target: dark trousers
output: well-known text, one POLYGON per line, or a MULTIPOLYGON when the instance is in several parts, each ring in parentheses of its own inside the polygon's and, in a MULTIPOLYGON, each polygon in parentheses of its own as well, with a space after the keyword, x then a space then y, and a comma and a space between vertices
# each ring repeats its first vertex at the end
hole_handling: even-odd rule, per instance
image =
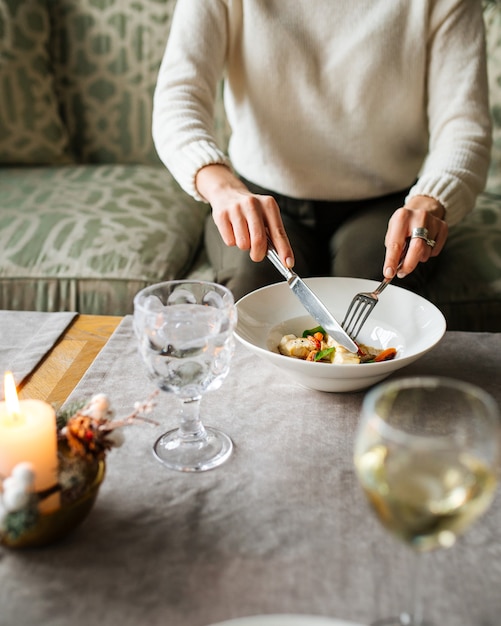
MULTIPOLYGON (((381 281, 385 251, 384 240, 389 219, 395 210, 403 206, 408 189, 380 197, 357 201, 342 201, 338 202, 294 199, 259 187, 251 182, 243 180, 253 193, 274 196, 280 208, 283 222, 295 255, 294 271, 301 277, 328 276, 357 277, 381 281)), ((237 300, 247 293, 263 286, 281 281, 282 277, 267 258, 257 264, 251 260, 248 252, 224 244, 211 216, 208 216, 205 232, 205 243, 209 258, 216 273, 216 281, 229 287, 237 300)), ((412 274, 401 280, 395 278, 393 284, 407 288, 423 295, 427 275, 433 270, 433 261, 425 264, 420 264, 412 274)))

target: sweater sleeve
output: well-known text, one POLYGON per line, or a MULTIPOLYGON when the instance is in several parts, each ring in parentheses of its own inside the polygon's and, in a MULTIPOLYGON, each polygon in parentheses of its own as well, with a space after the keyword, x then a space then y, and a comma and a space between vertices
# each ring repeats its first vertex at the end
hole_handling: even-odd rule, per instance
POLYGON ((160 68, 154 95, 152 129, 155 146, 160 158, 183 189, 197 200, 203 200, 196 190, 195 183, 196 174, 203 166, 215 163, 229 164, 225 153, 218 145, 214 135, 214 106, 217 87, 223 75, 228 42, 226 4, 224 0, 212 0, 208 2, 197 0, 178 0, 174 14, 167 44, 160 68))
POLYGON ((416 195, 428 195, 440 201, 446 209, 446 218, 449 225, 457 224, 474 206, 476 198, 485 186, 491 147, 491 123, 489 111, 485 49, 485 37, 481 3, 476 0, 457 0, 453 3, 437 1, 433 5, 428 46, 428 85, 429 153, 417 182, 410 191, 409 198, 416 195))

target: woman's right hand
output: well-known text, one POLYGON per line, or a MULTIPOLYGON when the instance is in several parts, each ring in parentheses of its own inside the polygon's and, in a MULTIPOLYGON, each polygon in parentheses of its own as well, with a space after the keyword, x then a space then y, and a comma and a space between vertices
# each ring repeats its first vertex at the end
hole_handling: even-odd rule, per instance
POLYGON ((248 250, 252 260, 258 262, 265 257, 267 249, 267 233, 268 233, 283 263, 291 269, 294 264, 294 255, 282 221, 279 206, 272 196, 254 194, 250 192, 241 180, 224 164, 212 164, 199 169, 195 182, 198 192, 212 206, 212 216, 225 244, 229 246, 236 246, 242 250, 248 250))

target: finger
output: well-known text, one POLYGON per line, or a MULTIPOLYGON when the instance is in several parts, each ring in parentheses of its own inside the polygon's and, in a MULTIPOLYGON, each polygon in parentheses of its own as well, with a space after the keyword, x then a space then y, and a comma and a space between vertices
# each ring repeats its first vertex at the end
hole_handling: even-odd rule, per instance
POLYGON ((396 275, 398 266, 402 261, 402 255, 407 246, 408 235, 407 230, 407 224, 405 218, 405 213, 401 208, 394 213, 389 222, 385 240, 386 251, 383 269, 383 274, 387 279, 391 279, 396 275))
POLYGON ((384 277, 388 279, 392 279, 396 274, 401 258, 403 247, 400 242, 395 240, 391 240, 387 245, 385 259, 383 269, 383 273, 384 277))
POLYGON ((428 261, 430 257, 438 255, 444 247, 448 233, 448 227, 446 223, 441 220, 434 219, 428 227, 416 227, 412 229, 411 235, 413 246, 420 254, 420 261, 424 262, 428 261))
POLYGON ((262 206, 263 214, 263 219, 266 229, 264 235, 265 239, 264 244, 264 250, 263 257, 266 253, 267 245, 267 236, 268 234, 282 261, 286 267, 292 268, 295 261, 293 251, 284 226, 281 215, 279 206, 273 197, 264 197, 262 206))
POLYGON ((397 277, 401 279, 411 273, 417 266, 421 262, 427 262, 433 253, 434 248, 431 244, 435 241, 429 238, 428 239, 430 243, 419 237, 413 237, 411 236, 407 253, 403 262, 397 272, 397 277))
POLYGON ((294 253, 283 224, 281 224, 270 228, 270 237, 284 265, 290 269, 294 266, 295 262, 294 253))
POLYGON ((262 260, 266 254, 267 248, 267 235, 265 219, 265 206, 268 201, 266 196, 250 196, 245 206, 245 226, 247 230, 248 242, 248 246, 250 257, 253 261, 258 262, 262 260))
POLYGON ((240 250, 250 250, 252 245, 252 237, 249 228, 249 224, 246 215, 241 212, 235 212, 232 216, 232 221, 231 221, 235 239, 236 245, 240 250))
POLYGON ((250 250, 250 238, 244 209, 238 202, 229 209, 223 209, 213 208, 213 219, 218 229, 225 244, 229 246, 236 246, 243 250, 250 250))
POLYGON ((236 241, 234 232, 232 224, 227 213, 219 213, 213 210, 212 216, 215 224, 220 234, 223 241, 226 245, 231 247, 236 245, 236 241))
POLYGON ((433 238, 436 242, 433 248, 430 256, 434 257, 438 255, 442 250, 446 242, 448 235, 448 226, 446 222, 440 220, 438 227, 438 230, 433 238))
MULTIPOLYGON (((411 252, 411 259, 417 259, 417 262, 426 262, 430 257, 432 253, 433 247, 424 240, 420 238, 412 237, 409 245, 411 252)), ((406 274, 410 273, 411 269, 409 268, 405 268, 406 274)), ((434 241, 430 239, 431 243, 434 241)))

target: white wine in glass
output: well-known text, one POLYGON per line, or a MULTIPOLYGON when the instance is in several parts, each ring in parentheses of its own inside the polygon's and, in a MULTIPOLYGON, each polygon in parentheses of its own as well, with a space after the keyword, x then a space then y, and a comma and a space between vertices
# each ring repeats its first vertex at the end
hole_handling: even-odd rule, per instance
MULTIPOLYGON (((414 377, 395 380, 381 384, 369 392, 364 399, 355 444, 355 466, 359 481, 380 522, 397 537, 418 552, 450 547, 491 504, 496 489, 499 453, 499 409, 493 398, 483 390, 465 382, 439 377, 414 377)), ((382 626, 424 626, 421 598, 417 594, 412 611, 373 623, 382 626)))

